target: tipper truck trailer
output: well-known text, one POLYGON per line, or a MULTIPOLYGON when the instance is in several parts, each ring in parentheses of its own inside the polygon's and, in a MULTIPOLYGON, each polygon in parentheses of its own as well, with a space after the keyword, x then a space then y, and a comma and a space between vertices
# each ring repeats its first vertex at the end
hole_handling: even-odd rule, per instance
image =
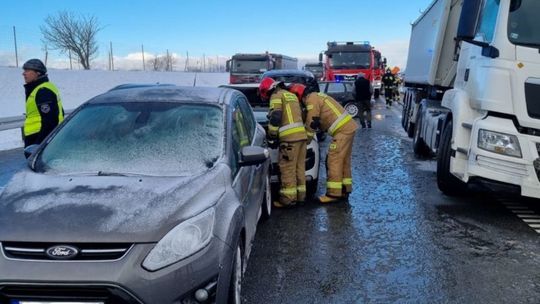
POLYGON ((540 198, 540 17, 540 0, 435 0, 413 24, 404 81, 405 89, 402 124, 413 141, 414 152, 421 157, 437 155, 437 183, 440 190, 447 195, 456 195, 465 192, 468 184, 480 184, 492 189, 515 192, 523 196, 540 198))

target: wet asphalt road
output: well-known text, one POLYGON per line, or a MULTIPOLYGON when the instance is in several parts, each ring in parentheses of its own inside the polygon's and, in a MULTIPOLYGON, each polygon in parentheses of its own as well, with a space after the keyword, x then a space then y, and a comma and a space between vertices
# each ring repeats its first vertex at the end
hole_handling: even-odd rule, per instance
MULTIPOLYGON (((274 210, 271 220, 259 226, 243 285, 243 298, 248 303, 540 303, 540 234, 528 226, 504 205, 500 198, 481 191, 464 198, 448 198, 437 190, 435 171, 436 160, 417 160, 412 151, 412 143, 400 126, 401 106, 387 110, 380 99, 375 106, 373 129, 357 131, 353 151, 353 175, 355 187, 349 202, 325 206, 313 203, 291 210, 274 210)), ((509 197, 506 201, 540 215, 540 202, 509 197)), ((323 177, 319 186, 324 188, 323 177)))
MULTIPOLYGON (((509 197, 503 198, 484 192, 461 198, 446 197, 439 192, 436 185, 434 160, 417 160, 412 153, 411 141, 400 127, 400 105, 387 111, 381 100, 375 105, 373 129, 357 131, 353 152, 353 173, 355 188, 349 202, 323 206, 312 202, 293 210, 275 210, 271 219, 259 226, 243 285, 243 298, 246 303, 540 303, 540 234, 519 218, 516 212, 535 219, 540 213, 540 202, 509 197)), ((0 152, 0 189, 4 186, 8 179, 25 164, 21 149, 0 152)), ((320 180, 320 193, 324 186, 324 171, 320 180)))

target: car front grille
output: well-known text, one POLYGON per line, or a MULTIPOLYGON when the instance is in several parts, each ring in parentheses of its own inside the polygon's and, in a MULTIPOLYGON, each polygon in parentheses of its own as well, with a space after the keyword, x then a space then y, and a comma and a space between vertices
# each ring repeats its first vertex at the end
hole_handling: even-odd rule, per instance
POLYGON ((111 260, 117 260, 122 258, 129 250, 133 245, 129 243, 53 243, 31 242, 2 242, 2 251, 6 257, 12 259, 35 260, 57 260, 80 261, 93 261, 98 260, 102 261, 111 260), (68 246, 76 249, 76 254, 69 258, 56 258, 47 253, 49 249, 54 248, 60 246, 68 246))
POLYGON ((0 287, 0 304, 18 303, 20 301, 43 301, 74 302, 94 302, 108 304, 121 304, 142 303, 125 291, 119 288, 112 286, 78 286, 34 285, 6 285, 0 287))

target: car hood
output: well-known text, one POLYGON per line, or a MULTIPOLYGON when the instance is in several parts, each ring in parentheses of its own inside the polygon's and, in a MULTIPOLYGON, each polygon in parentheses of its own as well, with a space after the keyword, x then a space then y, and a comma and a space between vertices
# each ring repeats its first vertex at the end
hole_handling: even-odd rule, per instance
POLYGON ((197 176, 183 177, 133 177, 111 176, 59 176, 36 173, 28 169, 19 172, 11 180, 0 196, 0 241, 57 242, 157 242, 171 229, 179 223, 201 212, 217 202, 230 184, 230 170, 226 165, 218 164, 213 168, 197 176))

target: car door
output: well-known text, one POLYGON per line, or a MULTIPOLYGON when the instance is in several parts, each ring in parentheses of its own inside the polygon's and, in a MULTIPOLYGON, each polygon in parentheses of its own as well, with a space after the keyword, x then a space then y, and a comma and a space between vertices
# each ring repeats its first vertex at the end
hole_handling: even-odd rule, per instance
POLYGON ((252 188, 256 188, 254 184, 254 176, 260 166, 247 166, 239 167, 238 163, 240 156, 241 149, 252 144, 254 127, 251 127, 249 122, 246 122, 245 114, 243 113, 240 105, 247 102, 244 97, 239 97, 232 103, 231 112, 231 132, 233 161, 236 165, 233 186, 244 208, 246 227, 247 240, 252 240, 254 235, 260 206, 253 198, 255 190, 252 188))

